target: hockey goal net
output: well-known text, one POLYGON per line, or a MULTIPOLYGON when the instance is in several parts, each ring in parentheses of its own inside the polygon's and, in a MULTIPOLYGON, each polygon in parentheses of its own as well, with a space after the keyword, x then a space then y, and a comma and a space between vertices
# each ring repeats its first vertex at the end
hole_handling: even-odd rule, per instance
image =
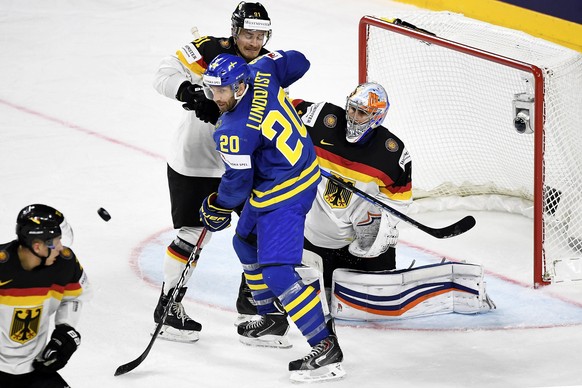
POLYGON ((427 11, 402 15, 392 20, 366 16, 361 19, 359 30, 359 82, 374 81, 384 84, 392 103, 388 117, 388 127, 404 140, 413 158, 413 185, 415 202, 434 198, 451 204, 470 200, 472 209, 479 202, 485 210, 502 210, 520 213, 533 219, 533 281, 535 286, 578 276, 582 259, 582 58, 580 53, 523 33, 470 19, 458 14, 427 11))

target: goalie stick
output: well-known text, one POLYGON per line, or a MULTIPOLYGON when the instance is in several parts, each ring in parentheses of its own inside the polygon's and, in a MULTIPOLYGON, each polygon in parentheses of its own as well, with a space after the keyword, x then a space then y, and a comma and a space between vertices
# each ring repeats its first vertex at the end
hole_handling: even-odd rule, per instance
POLYGON ((394 216, 405 222, 406 222, 432 236, 441 239, 453 237, 464 233, 472 228, 476 223, 475 219, 471 216, 467 216, 460 220, 452 224, 442 228, 433 228, 425 225, 411 218, 363 191, 353 186, 348 184, 339 178, 322 169, 320 169, 322 175, 339 186, 357 195, 371 203, 387 211, 394 216))
POLYGON ((174 287, 164 311, 161 319, 157 326, 147 347, 139 357, 132 361, 118 367, 113 376, 119 376, 131 371, 141 364, 148 355, 164 324, 166 318, 179 290, 183 285, 190 268, 191 263, 195 261, 199 258, 202 243, 207 232, 207 228, 204 228, 201 233, 196 244, 195 248, 190 255, 187 261, 176 286, 174 287))

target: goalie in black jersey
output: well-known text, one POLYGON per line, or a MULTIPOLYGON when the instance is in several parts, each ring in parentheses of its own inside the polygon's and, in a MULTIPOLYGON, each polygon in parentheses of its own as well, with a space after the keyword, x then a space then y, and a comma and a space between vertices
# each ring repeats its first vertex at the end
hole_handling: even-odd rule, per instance
POLYGON ((330 315, 339 319, 371 321, 456 312, 467 314, 486 312, 496 308, 486 293, 483 278, 483 270, 479 265, 446 263, 396 270, 396 245, 398 241, 397 218, 349 190, 350 185, 404 214, 412 202, 412 166, 411 157, 402 141, 383 125, 389 106, 388 98, 383 86, 370 82, 359 85, 347 98, 345 109, 329 103, 310 103, 295 100, 295 105, 313 141, 320 167, 346 183, 348 187, 343 187, 325 178, 319 183, 316 198, 306 220, 303 264, 322 272, 325 292, 330 302, 330 315), (454 294, 454 304, 446 295, 457 288, 459 280, 455 276, 463 277, 462 292, 454 294), (424 292, 414 293, 421 286, 424 292))
POLYGON ((69 386, 58 373, 66 364, 81 342, 81 336, 76 329, 80 316, 82 303, 88 298, 90 288, 86 275, 72 250, 64 245, 72 243, 72 231, 61 212, 49 206, 37 204, 22 208, 17 218, 16 229, 17 239, 5 244, 0 244, 0 388, 40 387, 51 388, 65 388, 69 386), (55 327, 51 334, 49 330, 53 314, 55 327))
MULTIPOLYGON (((411 158, 402 141, 385 127, 381 126, 389 108, 389 101, 385 89, 376 82, 360 84, 347 98, 345 109, 330 103, 311 103, 295 99, 294 105, 302 118, 314 143, 320 167, 353 186, 398 210, 404 214, 412 200, 411 174, 412 170, 411 158)), ((348 268, 368 271, 389 270, 395 268, 395 248, 398 238, 397 224, 399 220, 360 197, 324 178, 318 187, 318 193, 312 208, 307 217, 305 233, 305 249, 318 255, 323 261, 325 288, 331 287, 332 273, 337 268, 348 268)))

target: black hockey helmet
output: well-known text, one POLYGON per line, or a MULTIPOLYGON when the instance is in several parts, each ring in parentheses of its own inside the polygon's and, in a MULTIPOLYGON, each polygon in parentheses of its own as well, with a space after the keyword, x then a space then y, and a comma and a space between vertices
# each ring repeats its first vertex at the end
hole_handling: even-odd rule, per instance
POLYGON ((242 28, 254 31, 265 31, 266 35, 265 46, 272 34, 271 27, 271 21, 265 8, 260 2, 254 3, 241 1, 233 13, 231 18, 232 26, 232 36, 236 39, 242 28))
POLYGON ((72 231, 68 225, 62 213, 55 209, 49 206, 41 204, 35 204, 24 207, 18 214, 16 224, 16 233, 20 244, 30 248, 35 239, 51 244, 53 239, 65 234, 72 241, 72 231))

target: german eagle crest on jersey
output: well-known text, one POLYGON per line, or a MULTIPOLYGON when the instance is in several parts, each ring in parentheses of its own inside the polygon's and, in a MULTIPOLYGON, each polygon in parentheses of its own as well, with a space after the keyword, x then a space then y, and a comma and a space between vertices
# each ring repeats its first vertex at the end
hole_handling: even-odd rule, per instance
POLYGON ((43 307, 41 306, 31 308, 16 308, 14 311, 10 333, 10 339, 13 341, 18 342, 23 344, 31 340, 37 336, 43 307))
MULTIPOLYGON (((331 208, 347 208, 350 202, 353 193, 345 188, 340 187, 331 181, 328 180, 323 197, 324 197, 325 201, 329 204, 331 208)), ((348 184, 348 185, 353 186, 355 183, 355 181, 346 179, 332 172, 331 173, 332 175, 348 184)))

